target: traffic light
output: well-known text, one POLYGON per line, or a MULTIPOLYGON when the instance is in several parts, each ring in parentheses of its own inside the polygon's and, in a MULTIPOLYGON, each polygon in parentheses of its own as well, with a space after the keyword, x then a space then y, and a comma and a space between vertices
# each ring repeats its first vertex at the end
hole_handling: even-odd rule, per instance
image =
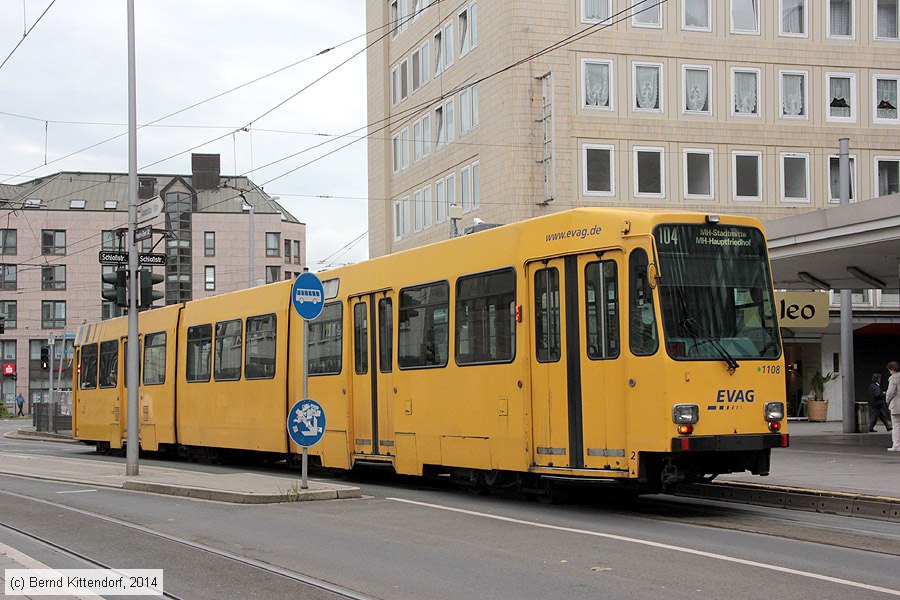
POLYGON ((153 286, 164 281, 164 275, 155 273, 150 269, 142 269, 140 272, 140 308, 149 308, 154 301, 162 299, 165 294, 161 291, 154 291, 153 286))
POLYGON ((119 269, 111 273, 102 273, 102 280, 104 284, 112 284, 114 287, 110 289, 103 289, 101 293, 104 300, 108 300, 113 302, 120 307, 128 307, 127 293, 128 275, 127 269, 119 269))
POLYGON ((46 347, 41 347, 41 368, 44 370, 49 370, 49 349, 46 347))

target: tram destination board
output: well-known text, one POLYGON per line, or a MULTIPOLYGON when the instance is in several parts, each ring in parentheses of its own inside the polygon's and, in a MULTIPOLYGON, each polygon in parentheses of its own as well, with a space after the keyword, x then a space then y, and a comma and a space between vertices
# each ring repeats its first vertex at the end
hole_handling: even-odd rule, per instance
MULTIPOLYGON (((117 251, 101 251, 99 254, 99 262, 102 264, 123 264, 128 262, 128 253, 117 251)), ((162 253, 140 253, 138 256, 140 265, 145 266, 161 266, 167 264, 166 255, 162 253)))

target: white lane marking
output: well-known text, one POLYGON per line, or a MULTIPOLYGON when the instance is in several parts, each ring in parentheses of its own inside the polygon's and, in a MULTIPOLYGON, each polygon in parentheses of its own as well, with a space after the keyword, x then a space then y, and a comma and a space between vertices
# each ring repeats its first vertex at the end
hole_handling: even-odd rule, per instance
POLYGON ((69 494, 82 493, 95 492, 98 490, 94 489, 85 489, 81 490, 70 490, 58 491, 55 493, 60 494, 69 494))
POLYGON ((388 500, 430 508, 534 527, 591 536, 626 542, 720 560, 779 572, 887 594, 900 597, 900 590, 896 590, 814 573, 807 572, 771 564, 758 562, 739 558, 695 549, 613 534, 560 526, 496 515, 441 505, 410 500, 400 498, 388 497, 388 500))

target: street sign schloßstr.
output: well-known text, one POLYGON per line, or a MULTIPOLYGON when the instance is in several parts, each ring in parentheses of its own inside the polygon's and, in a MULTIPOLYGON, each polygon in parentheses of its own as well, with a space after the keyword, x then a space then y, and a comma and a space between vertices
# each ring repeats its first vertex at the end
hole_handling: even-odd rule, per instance
MULTIPOLYGON (((128 262, 128 253, 119 251, 100 251, 99 256, 99 262, 102 264, 122 264, 128 262)), ((162 253, 140 253, 138 257, 140 266, 161 266, 167 264, 166 255, 162 253)))

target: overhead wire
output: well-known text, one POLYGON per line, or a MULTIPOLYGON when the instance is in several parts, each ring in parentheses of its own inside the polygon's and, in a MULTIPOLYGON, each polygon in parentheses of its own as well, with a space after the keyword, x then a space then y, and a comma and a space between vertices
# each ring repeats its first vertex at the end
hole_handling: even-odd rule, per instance
POLYGON ((6 58, 0 64, 0 70, 1 70, 25 40, 47 13, 54 4, 55 4, 56 0, 51 0, 50 4, 46 8, 31 27, 24 32, 22 37, 6 58))

